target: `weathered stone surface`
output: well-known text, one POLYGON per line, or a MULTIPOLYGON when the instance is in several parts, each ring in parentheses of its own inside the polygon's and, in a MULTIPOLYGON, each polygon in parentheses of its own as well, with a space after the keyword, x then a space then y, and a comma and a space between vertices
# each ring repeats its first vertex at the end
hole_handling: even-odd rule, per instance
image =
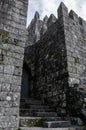
POLYGON ((53 107, 56 108, 56 109, 59 114, 61 113, 65 114, 66 113, 65 109, 66 105, 66 89, 68 85, 68 80, 67 65, 66 52, 66 48, 64 38, 64 28, 62 27, 62 23, 60 22, 60 18, 58 21, 52 14, 48 20, 48 25, 50 26, 45 34, 44 32, 44 34, 38 42, 32 46, 28 47, 25 52, 25 59, 29 67, 30 65, 32 71, 34 65, 34 81, 33 92, 36 97, 39 98, 52 106, 51 104, 53 103, 54 104, 53 107), (36 55, 33 55, 33 51, 35 54, 36 55), (35 47, 35 51, 32 50, 34 50, 35 47), (34 62, 35 60, 35 64, 34 62), (58 106, 58 110, 57 108, 58 106))
POLYGON ((22 70, 24 54, 24 50, 26 39, 26 20, 27 10, 28 0, 15 0, 0 0, 0 129, 5 130, 16 130, 18 129, 19 119, 19 104, 20 96, 21 80, 22 70))
POLYGON ((27 33, 28 37, 27 35, 28 39, 28 41, 30 41, 27 43, 27 47, 28 45, 28 43, 32 44, 33 44, 41 39, 39 38, 42 37, 43 34, 47 31, 48 27, 52 25, 54 22, 55 24, 56 19, 57 20, 55 16, 54 16, 52 13, 48 19, 47 15, 42 19, 44 20, 40 20, 40 16, 38 12, 36 12, 34 18, 32 20, 30 25, 28 26, 27 33))
MULTIPOLYGON (((39 23, 37 23, 37 26, 35 26, 36 22, 32 21, 31 25, 33 25, 32 31, 34 27, 37 27, 37 30, 40 35, 39 39, 38 41, 34 40, 35 44, 27 48, 26 47, 25 60, 29 67, 30 65, 33 75, 33 92, 35 97, 39 98, 52 106, 56 108, 57 112, 63 115, 66 114, 64 113, 69 114, 68 105, 73 107, 72 111, 71 110, 71 114, 74 109, 76 111, 83 109, 83 106, 86 106, 85 104, 86 92, 85 94, 86 88, 86 53, 86 23, 82 18, 78 18, 78 16, 74 11, 70 11, 70 13, 68 13, 68 8, 63 4, 65 3, 61 3, 58 9, 58 19, 56 19, 52 14, 49 19, 46 16, 42 22, 41 29, 41 31, 38 27, 39 23), (75 89, 76 84, 77 85, 77 89, 75 91, 75 89), (81 90, 83 89, 83 93, 81 90)), ((33 40, 35 35, 34 30, 30 35, 33 40)), ((38 21, 40 21, 39 17, 37 17, 38 21)), ((32 42, 31 39, 30 42, 32 42)), ((28 29, 30 32, 29 28, 28 29)), ((86 116, 85 119, 86 121, 86 116)))

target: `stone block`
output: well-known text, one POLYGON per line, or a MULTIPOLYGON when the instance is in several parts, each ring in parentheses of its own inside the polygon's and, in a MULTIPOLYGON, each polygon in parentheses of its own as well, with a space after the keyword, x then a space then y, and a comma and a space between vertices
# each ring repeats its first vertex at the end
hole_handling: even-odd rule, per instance
POLYGON ((11 107, 13 108, 4 108, 4 110, 2 106, 1 109, 1 113, 5 116, 14 116, 12 115, 17 116, 19 112, 19 108, 11 107))
POLYGON ((14 74, 14 66, 10 65, 6 65, 5 67, 4 65, 4 73, 8 74, 12 74, 10 75, 14 74))
POLYGON ((22 69, 24 68, 20 67, 15 67, 14 75, 21 76, 22 74, 22 69))
POLYGON ((1 116, 0 119, 0 128, 14 128, 18 127, 18 117, 14 116, 9 116, 11 117, 7 116, 1 116))
POLYGON ((11 91, 14 92, 20 92, 21 88, 21 86, 16 85, 12 84, 11 87, 11 91))
POLYGON ((2 83, 2 91, 5 92, 9 92, 10 90, 10 84, 4 83, 2 83))
POLYGON ((0 65, 0 73, 3 73, 4 70, 3 67, 4 69, 3 65, 0 65))

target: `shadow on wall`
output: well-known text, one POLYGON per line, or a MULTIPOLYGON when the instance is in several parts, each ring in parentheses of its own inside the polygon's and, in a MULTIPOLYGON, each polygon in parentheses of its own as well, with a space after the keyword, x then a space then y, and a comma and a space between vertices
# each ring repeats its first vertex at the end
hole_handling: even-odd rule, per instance
POLYGON ((74 84, 74 86, 69 88, 67 96, 68 98, 67 107, 67 111, 70 117, 72 116, 75 117, 79 117, 83 122, 83 124, 86 124, 86 69, 80 76, 80 84, 74 84))
POLYGON ((24 61, 23 67, 22 78, 21 92, 21 98, 29 98, 31 94, 31 85, 32 75, 31 70, 24 61))

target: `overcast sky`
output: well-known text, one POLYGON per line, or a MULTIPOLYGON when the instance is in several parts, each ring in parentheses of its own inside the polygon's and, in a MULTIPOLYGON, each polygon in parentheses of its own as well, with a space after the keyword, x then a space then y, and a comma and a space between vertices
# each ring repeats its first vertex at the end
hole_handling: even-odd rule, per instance
POLYGON ((69 10, 73 9, 77 14, 86 20, 86 0, 29 0, 28 16, 27 23, 28 25, 34 16, 36 10, 37 11, 38 11, 41 17, 41 20, 45 15, 49 16, 52 12, 57 18, 57 9, 61 1, 65 3, 69 10))

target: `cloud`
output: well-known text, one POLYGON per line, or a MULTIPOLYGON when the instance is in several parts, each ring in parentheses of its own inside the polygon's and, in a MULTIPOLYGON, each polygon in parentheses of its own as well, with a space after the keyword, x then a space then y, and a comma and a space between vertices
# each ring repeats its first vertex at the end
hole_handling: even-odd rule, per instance
POLYGON ((81 17, 83 17, 86 21, 86 0, 81 7, 81 14, 80 12, 81 17))
POLYGON ((44 15, 48 14, 47 15, 49 16, 52 12, 56 17, 57 15, 57 9, 60 2, 60 0, 59 1, 59 2, 58 4, 58 0, 53 0, 45 1, 47 0, 42 0, 42 6, 43 12, 42 10, 41 16, 43 19, 44 15))
POLYGON ((64 0, 65 5, 67 6, 69 10, 72 9, 74 9, 76 12, 76 0, 64 0))
POLYGON ((73 10, 81 17, 86 20, 86 1, 85 0, 81 1, 83 0, 64 0, 64 2, 70 11, 72 9, 73 10))
POLYGON ((27 23, 28 25, 33 18, 36 11, 40 12, 41 15, 41 8, 40 7, 42 6, 42 2, 41 4, 40 0, 29 0, 28 14, 27 19, 27 23))
POLYGON ((65 3, 65 4, 68 8, 70 11, 72 9, 73 10, 81 17, 85 19, 86 19, 86 0, 29 0, 29 6, 28 13, 28 17, 27 21, 29 21, 27 23, 29 24, 31 20, 34 16, 35 11, 37 11, 41 14, 40 15, 42 19, 45 15, 49 15, 48 16, 53 13, 57 18, 57 9, 61 1, 65 3))

